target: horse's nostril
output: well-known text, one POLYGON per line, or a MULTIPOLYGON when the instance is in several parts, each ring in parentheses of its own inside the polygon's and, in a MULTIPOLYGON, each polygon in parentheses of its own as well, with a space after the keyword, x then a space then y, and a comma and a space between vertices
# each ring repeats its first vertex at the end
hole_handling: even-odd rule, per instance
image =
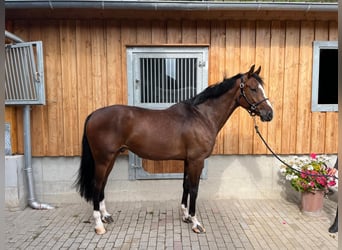
POLYGON ((269 111, 265 110, 261 110, 260 113, 260 117, 262 121, 271 121, 273 118, 273 111, 271 110, 269 111))
POLYGON ((273 112, 271 111, 268 112, 268 117, 269 121, 272 120, 273 116, 273 112))

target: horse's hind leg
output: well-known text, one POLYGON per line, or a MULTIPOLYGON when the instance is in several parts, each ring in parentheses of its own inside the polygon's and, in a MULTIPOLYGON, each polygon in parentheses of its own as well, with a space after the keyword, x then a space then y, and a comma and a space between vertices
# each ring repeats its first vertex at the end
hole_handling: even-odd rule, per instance
POLYGON ((97 180, 99 180, 98 177, 94 186, 93 201, 93 206, 94 212, 93 210, 93 215, 95 222, 95 230, 96 234, 104 234, 106 231, 102 221, 100 209, 100 195, 102 187, 102 183, 97 180))
POLYGON ((101 219, 103 223, 107 223, 109 224, 113 222, 114 222, 114 221, 110 213, 107 212, 105 204, 105 200, 103 199, 104 200, 100 201, 100 207, 101 219))
POLYGON ((110 223, 114 222, 114 221, 110 213, 109 214, 106 208, 104 196, 104 186, 101 192, 100 197, 99 208, 101 216, 101 219, 103 223, 110 223))
POLYGON ((106 231, 103 222, 113 222, 113 220, 111 216, 107 211, 105 206, 104 197, 104 191, 108 176, 113 167, 114 161, 115 161, 115 157, 114 157, 106 164, 96 164, 95 171, 95 178, 93 198, 93 203, 94 209, 93 216, 95 220, 95 232, 98 234, 104 234, 106 231))

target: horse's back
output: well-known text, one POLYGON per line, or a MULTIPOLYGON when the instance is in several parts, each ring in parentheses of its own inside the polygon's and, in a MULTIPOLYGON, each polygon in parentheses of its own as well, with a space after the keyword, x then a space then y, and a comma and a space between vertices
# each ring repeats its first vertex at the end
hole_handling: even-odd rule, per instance
POLYGON ((128 122, 132 120, 141 123, 144 119, 148 122, 154 121, 155 123, 166 121, 164 122, 168 122, 171 120, 181 120, 185 119, 189 120, 191 117, 191 112, 190 112, 187 104, 179 103, 165 109, 149 109, 140 107, 124 105, 114 105, 105 107, 97 110, 93 112, 91 119, 101 123, 101 122, 106 123, 113 121, 118 122, 128 122))
POLYGON ((159 110, 147 109, 139 107, 122 105, 113 105, 99 109, 93 112, 87 124, 87 133, 107 133, 105 134, 115 133, 118 135, 128 136, 128 133, 136 133, 139 131, 147 133, 147 131, 156 130, 165 130, 170 123, 173 123, 173 127, 180 120, 181 114, 172 109, 159 110))

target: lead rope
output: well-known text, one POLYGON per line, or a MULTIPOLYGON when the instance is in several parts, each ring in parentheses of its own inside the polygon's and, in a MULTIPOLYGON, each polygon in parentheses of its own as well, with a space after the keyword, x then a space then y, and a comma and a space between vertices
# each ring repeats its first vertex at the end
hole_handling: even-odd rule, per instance
POLYGON ((258 135, 263 142, 267 148, 272 154, 272 155, 287 167, 296 172, 302 174, 302 173, 309 176, 322 177, 328 177, 338 179, 338 177, 330 175, 316 174, 311 174, 305 173, 301 171, 294 168, 279 157, 272 149, 268 144, 261 134, 258 127, 256 123, 256 117, 254 116, 252 116, 253 118, 255 130, 258 135))

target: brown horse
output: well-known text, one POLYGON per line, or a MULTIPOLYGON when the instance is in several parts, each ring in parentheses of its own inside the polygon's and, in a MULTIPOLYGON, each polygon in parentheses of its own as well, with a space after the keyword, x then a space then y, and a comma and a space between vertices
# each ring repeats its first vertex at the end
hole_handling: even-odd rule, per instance
POLYGON ((237 75, 220 83, 210 86, 199 94, 188 100, 176 104, 164 110, 151 110, 132 106, 116 105, 101 108, 89 115, 85 121, 81 162, 76 185, 80 195, 88 201, 92 201, 94 208, 95 230, 98 235, 106 232, 103 222, 113 222, 112 218, 106 210, 104 200, 104 191, 108 176, 112 169, 116 158, 122 151, 129 150, 143 158, 154 160, 184 160, 184 168, 183 192, 181 204, 184 222, 193 222, 192 228, 194 232, 205 232, 204 227, 196 220, 195 212, 200 176, 204 165, 204 161, 212 152, 217 134, 230 116, 237 107, 242 106, 252 115, 258 115, 262 121, 271 121, 273 117, 272 107, 265 95, 262 81, 259 75, 261 68, 254 72, 254 66, 246 73, 237 75), (187 208, 189 194, 190 198, 189 212, 187 208))

